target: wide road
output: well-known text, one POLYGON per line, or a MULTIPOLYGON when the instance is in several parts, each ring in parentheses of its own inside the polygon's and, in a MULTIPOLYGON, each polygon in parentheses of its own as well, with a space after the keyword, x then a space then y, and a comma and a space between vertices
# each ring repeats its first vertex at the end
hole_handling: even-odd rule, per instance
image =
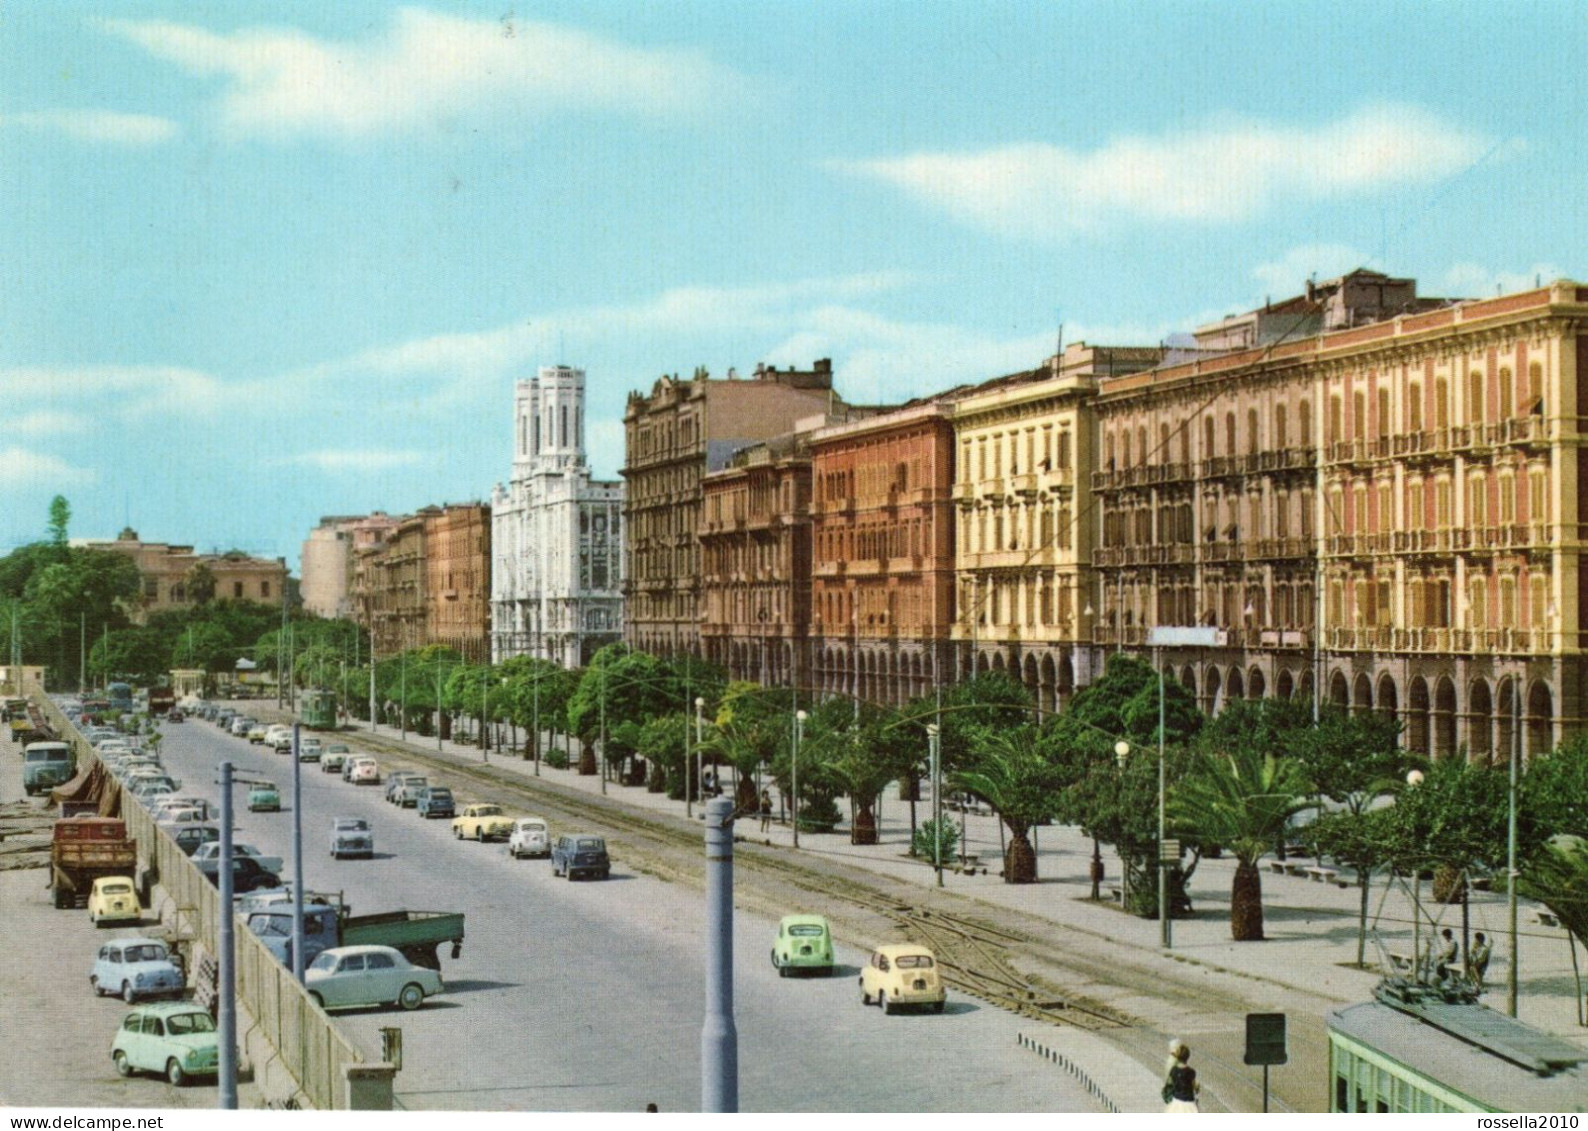
MULTIPOLYGON (((547 861, 513 861, 502 846, 455 842, 447 820, 428 821, 384 803, 384 787, 354 786, 304 764, 305 881, 311 890, 343 891, 355 914, 397 909, 464 911, 468 937, 460 960, 442 962, 447 992, 414 1014, 381 1009, 339 1012, 340 1024, 373 1055, 381 1026, 402 1027, 406 1057, 395 1087, 401 1105, 411 1109, 641 1110, 652 1101, 664 1111, 698 1109, 703 998, 703 899, 698 890, 638 872, 617 853, 609 882, 553 880, 547 861), (334 816, 368 817, 376 827, 376 859, 335 861, 328 856, 328 831, 334 816)), ((779 979, 766 960, 776 923, 741 911, 735 916, 740 1105, 743 1111, 1094 1111, 1092 1101, 1067 1075, 1017 1046, 1016 1035, 1032 1023, 952 992, 946 1013, 887 1016, 859 1004, 855 980, 863 954, 841 946, 840 967, 830 979, 779 979)), ((186 791, 216 797, 217 763, 230 759, 241 776, 266 776, 283 788, 285 807, 281 814, 248 814, 238 790, 237 839, 291 859, 291 760, 195 720, 164 727, 163 759, 186 791)))

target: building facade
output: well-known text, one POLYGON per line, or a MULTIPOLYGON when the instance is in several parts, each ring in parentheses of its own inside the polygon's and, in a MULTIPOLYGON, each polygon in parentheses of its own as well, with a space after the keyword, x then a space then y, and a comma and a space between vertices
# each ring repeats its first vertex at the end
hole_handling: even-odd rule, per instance
POLYGON ((700 654, 703 610, 699 535, 705 475, 728 467, 734 452, 753 443, 791 432, 799 419, 830 410, 834 401, 831 361, 823 359, 807 372, 759 365, 751 379, 711 379, 701 370, 688 382, 665 376, 655 383, 649 396, 631 392, 625 414, 625 499, 624 638, 632 647, 659 654, 700 654))
POLYGON ((424 545, 426 642, 450 647, 472 664, 490 660, 492 511, 489 505, 474 503, 442 506, 424 512, 424 545))
POLYGON ((1158 348, 1094 347, 1083 342, 1074 344, 1036 371, 1003 379, 954 400, 953 417, 957 458, 954 490, 957 518, 955 553, 958 586, 957 617, 953 626, 959 677, 982 671, 1005 671, 1030 688, 1040 713, 1059 711, 1073 690, 1091 680, 1093 617, 1086 615, 1093 592, 1089 470, 1095 465, 1093 404, 1099 379, 1149 368, 1163 359, 1158 348))
POLYGON ((623 597, 624 484, 591 479, 584 442, 585 372, 565 366, 543 367, 536 377, 516 383, 514 459, 509 483, 497 485, 492 497, 491 652, 496 661, 519 655, 536 655, 570 668, 584 667, 597 649, 621 637, 623 597))
POLYGON ((1098 648, 1142 648, 1149 626, 1203 624, 1223 630, 1223 647, 1165 652, 1163 660, 1209 711, 1232 698, 1321 694, 1329 702, 1398 716, 1408 748, 1434 756, 1503 757, 1516 742, 1527 752, 1545 749, 1582 724, 1583 673, 1580 646, 1578 404, 1585 370, 1578 335, 1588 291, 1568 283, 1483 301, 1427 300, 1397 279, 1393 301, 1379 301, 1378 278, 1361 272, 1314 287, 1299 303, 1318 331, 1203 355, 1101 382, 1097 405, 1101 455, 1093 486, 1100 542, 1095 554, 1098 648))
POLYGON ((238 551, 210 554, 196 554, 193 546, 141 541, 136 531, 128 527, 113 541, 86 541, 77 543, 85 548, 124 554, 132 559, 140 573, 141 591, 136 606, 127 610, 134 623, 144 624, 151 613, 190 608, 211 600, 243 600, 280 606, 286 592, 287 570, 284 559, 259 558, 238 551))

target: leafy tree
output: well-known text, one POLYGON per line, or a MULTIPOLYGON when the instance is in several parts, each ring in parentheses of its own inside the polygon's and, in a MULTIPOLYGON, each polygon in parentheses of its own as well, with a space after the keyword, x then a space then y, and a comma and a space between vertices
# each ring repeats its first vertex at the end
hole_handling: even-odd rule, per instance
POLYGON ((903 727, 913 727, 919 737, 917 765, 923 764, 927 757, 924 726, 929 723, 940 722, 940 755, 944 772, 948 773, 972 761, 976 742, 983 733, 1019 726, 1029 721, 1032 714, 1032 699, 1024 686, 1004 673, 983 671, 973 678, 942 690, 940 705, 936 695, 920 697, 908 704, 902 713, 903 727))
POLYGON ((1408 771, 1422 762, 1400 746, 1401 723, 1392 713, 1372 712, 1349 713, 1337 704, 1320 705, 1316 726, 1310 718, 1311 704, 1301 700, 1286 702, 1282 709, 1276 706, 1285 701, 1263 700, 1264 704, 1275 704, 1269 715, 1279 723, 1272 731, 1273 748, 1288 751, 1303 764, 1318 791, 1353 814, 1361 814, 1376 798, 1395 790, 1408 771))
POLYGON ((49 521, 48 528, 51 546, 59 558, 64 558, 68 545, 68 530, 71 514, 71 509, 66 497, 56 494, 49 505, 49 521))
POLYGON ((654 793, 665 789, 668 796, 675 800, 682 800, 690 790, 691 768, 687 764, 684 752, 690 740, 688 735, 695 722, 690 715, 680 712, 649 719, 641 728, 640 735, 636 745, 639 755, 645 759, 651 768, 649 787, 654 793))
MULTIPOLYGON (((1552 753, 1530 757, 1519 785, 1519 836, 1524 859, 1536 851, 1551 837, 1562 834, 1588 837, 1588 734, 1579 732, 1552 753)), ((1508 773, 1508 767, 1497 767, 1497 772, 1508 773)))
POLYGON ((541 730, 555 723, 559 711, 550 696, 550 681, 563 669, 548 660, 530 656, 516 656, 503 661, 498 670, 505 681, 503 696, 507 717, 517 726, 524 728, 530 737, 524 748, 524 758, 539 758, 541 735, 537 731, 537 723, 541 730))
POLYGON ((1370 882, 1373 871, 1388 861, 1393 853, 1391 813, 1388 809, 1372 809, 1357 811, 1343 809, 1321 815, 1303 831, 1304 842, 1318 855, 1329 855, 1342 865, 1352 868, 1357 874, 1359 897, 1356 964, 1359 968, 1365 965, 1370 896, 1370 882))
POLYGON ((596 652, 567 708, 570 730, 582 740, 580 774, 594 774, 597 769, 593 745, 604 725, 608 742, 607 758, 625 758, 636 750, 641 728, 647 720, 676 710, 686 701, 683 686, 672 666, 656 657, 615 642, 596 652))
POLYGON ((1533 856, 1518 881, 1518 891, 1523 895, 1541 902, 1554 913, 1576 942, 1588 947, 1588 838, 1571 834, 1560 834, 1548 839, 1533 856))
POLYGON ((166 671, 168 654, 161 644, 158 635, 147 627, 132 627, 108 633, 94 643, 89 655, 89 671, 103 679, 125 679, 139 683, 155 683, 162 680, 166 671))
MULTIPOLYGON (((1292 815, 1309 807, 1312 784, 1299 762, 1264 745, 1260 730, 1252 741, 1237 725, 1238 717, 1203 738, 1188 774, 1170 791, 1169 804, 1177 827, 1191 830, 1205 842, 1219 843, 1236 855, 1237 865, 1231 891, 1231 930, 1234 941, 1255 941, 1264 939, 1261 877, 1257 862, 1284 832, 1292 815)), ((1261 702, 1238 701, 1229 705, 1221 715, 1261 714, 1261 702)))
POLYGON ((200 610, 214 599, 217 588, 217 581, 213 568, 205 561, 199 560, 187 570, 184 577, 184 586, 188 597, 200 610))
MULTIPOLYGON (((851 808, 851 843, 859 845, 877 844, 876 806, 883 791, 893 781, 904 775, 919 756, 910 740, 916 728, 898 728, 889 714, 870 703, 861 703, 857 712, 852 705, 846 719, 840 710, 817 712, 816 752, 825 759, 827 769, 841 793, 847 795, 851 808)), ((919 741, 924 749, 924 734, 919 741)))
POLYGON ((1456 757, 1432 762, 1418 783, 1399 786, 1388 821, 1387 860, 1400 871, 1413 874, 1427 868, 1447 868, 1459 872, 1475 866, 1493 870, 1501 866, 1507 841, 1507 776, 1504 769, 1494 769, 1456 757))
POLYGON ((1021 727, 984 733, 978 743, 971 764, 956 771, 952 777, 955 785, 984 801, 996 811, 1010 833, 1004 856, 1004 882, 1009 883, 1034 883, 1037 878, 1036 855, 1028 835, 1032 827, 1058 815, 1062 785, 1062 769, 1043 754, 1035 726, 1028 724, 1021 727))

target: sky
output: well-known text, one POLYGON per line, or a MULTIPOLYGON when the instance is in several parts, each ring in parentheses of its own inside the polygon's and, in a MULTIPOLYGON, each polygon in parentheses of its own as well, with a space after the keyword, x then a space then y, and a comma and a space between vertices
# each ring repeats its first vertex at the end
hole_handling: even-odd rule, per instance
POLYGON ((53 495, 71 501, 73 537, 110 538, 129 524, 146 539, 283 557, 296 573, 303 539, 321 516, 484 500, 511 469, 513 383, 552 363, 585 368, 591 465, 604 478, 621 467, 624 399, 664 375, 833 361, 838 391, 855 402, 883 403, 1035 366, 1062 341, 1146 345, 1358 267, 1417 277, 1421 295, 1483 296, 1588 273, 1588 134, 1579 90, 1588 8, 1565 3, 820 2, 438 4, 5 0, 0 26, 0 552, 43 536, 53 495))

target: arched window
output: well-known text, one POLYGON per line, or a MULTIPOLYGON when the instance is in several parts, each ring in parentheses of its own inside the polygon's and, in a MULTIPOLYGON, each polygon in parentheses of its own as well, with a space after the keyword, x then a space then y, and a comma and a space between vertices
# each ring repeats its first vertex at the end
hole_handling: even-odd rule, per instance
POLYGON ((1450 426, 1448 380, 1440 376, 1435 383, 1434 428, 1441 430, 1446 429, 1450 426))
POLYGON ((1301 400, 1299 407, 1300 444, 1304 447, 1309 447, 1313 445, 1312 422, 1310 403, 1306 400, 1301 400))
POLYGON ((1542 414, 1544 410, 1542 403, 1542 388, 1543 380, 1542 365, 1536 361, 1529 364, 1528 377, 1528 402, 1526 407, 1530 412, 1542 414))
POLYGON ((1259 417, 1257 409, 1251 407, 1247 414, 1247 427, 1248 431, 1247 444, 1247 454, 1256 454, 1259 449, 1259 417))
POLYGON ((1286 405, 1280 404, 1275 408, 1274 417, 1274 442, 1276 449, 1282 450, 1288 445, 1287 418, 1286 405))
POLYGON ((1138 448, 1137 463, 1144 466, 1147 462, 1149 453, 1148 448, 1148 433, 1145 426, 1139 426, 1137 435, 1138 443, 1138 448))
POLYGON ((1422 431, 1424 422, 1423 411, 1423 394, 1422 385, 1413 382, 1409 387, 1407 406, 1407 428, 1409 432, 1414 433, 1422 431))
POLYGON ((1502 421, 1510 419, 1514 413, 1514 379, 1510 368, 1500 368, 1499 373, 1499 390, 1498 419, 1502 421))
POLYGON ((1236 430, 1236 420, 1233 412, 1227 412, 1225 419, 1225 446, 1226 454, 1232 456, 1237 453, 1236 430))
POLYGON ((1132 462, 1131 455, 1131 435, 1129 429, 1127 428, 1122 430, 1121 437, 1121 458, 1120 467, 1125 468, 1131 466, 1132 462))
POLYGON ((1204 418, 1204 427, 1202 459, 1212 459, 1215 454, 1215 424, 1211 416, 1204 418))
POLYGON ((1469 393, 1468 397, 1469 421, 1473 423, 1481 422, 1484 418, 1484 377, 1481 371, 1474 370, 1469 375, 1469 393))

